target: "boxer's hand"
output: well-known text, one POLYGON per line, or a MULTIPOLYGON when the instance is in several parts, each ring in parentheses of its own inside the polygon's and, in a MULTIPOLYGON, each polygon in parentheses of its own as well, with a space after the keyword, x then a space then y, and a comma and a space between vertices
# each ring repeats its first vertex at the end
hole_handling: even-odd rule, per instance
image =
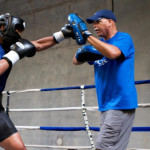
POLYGON ((56 42, 58 43, 64 40, 65 39, 70 38, 70 37, 74 39, 75 39, 75 36, 71 26, 69 25, 71 24, 67 24, 63 27, 62 27, 61 31, 54 33, 53 36, 56 42))
POLYGON ((75 39, 75 36, 72 28, 70 24, 67 24, 63 27, 62 27, 61 31, 63 34, 65 38, 70 38, 70 37, 74 39, 75 39))
POLYGON ((10 47, 10 52, 9 52, 3 56, 3 59, 6 59, 9 63, 13 65, 14 64, 20 59, 21 59, 26 56, 29 57, 31 57, 35 55, 36 51, 36 49, 34 45, 30 42, 26 40, 21 38, 22 39, 18 39, 20 40, 14 44, 10 47))

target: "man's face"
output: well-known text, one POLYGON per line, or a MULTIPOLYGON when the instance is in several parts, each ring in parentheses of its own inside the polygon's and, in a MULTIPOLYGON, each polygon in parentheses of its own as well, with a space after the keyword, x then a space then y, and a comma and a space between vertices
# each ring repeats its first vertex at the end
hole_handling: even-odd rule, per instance
POLYGON ((98 20, 100 21, 95 21, 93 22, 93 26, 94 30, 98 36, 103 37, 107 37, 108 33, 109 21, 109 19, 101 18, 103 19, 98 20))
MULTIPOLYGON (((18 29, 14 30, 20 35, 23 31, 23 30, 18 29)), ((1 25, 0 28, 2 32, 4 29, 4 25, 1 25)))
MULTIPOLYGON (((14 38, 10 38, 8 37, 4 39, 4 38, 1 34, 0 39, 0 44, 2 44, 5 51, 6 52, 7 52, 11 49, 8 48, 18 40, 14 38)), ((23 31, 19 29, 14 30, 20 35, 23 31)), ((0 28, 1 31, 4 31, 4 25, 1 25, 0 28)))
POLYGON ((3 25, 0 27, 1 31, 5 30, 4 29, 4 26, 3 25))

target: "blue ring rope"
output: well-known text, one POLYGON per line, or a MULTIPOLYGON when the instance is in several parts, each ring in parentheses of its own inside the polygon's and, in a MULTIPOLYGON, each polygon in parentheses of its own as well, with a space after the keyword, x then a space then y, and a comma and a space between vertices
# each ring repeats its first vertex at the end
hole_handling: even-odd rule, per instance
POLYGON ((138 81, 135 81, 136 86, 138 84, 149 84, 150 82, 150 80, 142 80, 138 81))
MULTIPOLYGON (((84 131, 87 129, 84 127, 46 127, 42 126, 44 127, 41 126, 40 128, 41 130, 45 130, 60 131, 84 131)), ((150 132, 150 127, 132 127, 132 132, 150 132)), ((98 127, 90 127, 90 130, 96 131, 100 131, 100 128, 98 127)))
MULTIPOLYGON (((77 89, 81 89, 81 86, 76 86, 72 87, 68 87, 54 88, 48 88, 40 89, 40 91, 50 91, 63 90, 68 90, 77 89)), ((142 84, 149 84, 150 82, 150 80, 142 80, 138 81, 135 81, 136 86, 137 85, 142 84)), ((86 85, 85 84, 84 89, 88 89, 95 88, 95 85, 86 85)))

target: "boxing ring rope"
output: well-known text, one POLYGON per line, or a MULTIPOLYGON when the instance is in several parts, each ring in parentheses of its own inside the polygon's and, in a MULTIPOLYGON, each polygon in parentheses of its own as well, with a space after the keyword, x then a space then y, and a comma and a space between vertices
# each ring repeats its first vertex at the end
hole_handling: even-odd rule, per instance
MULTIPOLYGON (((24 112, 31 112, 44 111, 42 112, 51 111, 62 111, 77 110, 82 110, 82 107, 65 107, 61 108, 41 108, 27 109, 9 109, 9 112, 21 112, 19 111, 24 112)), ((96 106, 92 106, 94 107, 85 107, 84 109, 88 110, 89 111, 98 111, 98 107, 96 106)), ((144 107, 142 108, 146 107, 150 107, 150 103, 142 103, 137 105, 139 106, 137 107, 144 107)))
MULTIPOLYGON (((87 115, 86 111, 98 111, 98 107, 97 106, 91 107, 86 107, 85 104, 85 89, 90 89, 95 88, 95 85, 80 85, 82 86, 69 87, 55 88, 37 89, 18 90, 16 91, 4 91, 3 94, 7 94, 7 102, 6 109, 5 109, 7 113, 10 112, 26 112, 45 111, 67 111, 78 110, 82 110, 83 117, 85 125, 85 127, 51 127, 33 126, 16 126, 17 129, 22 130, 42 130, 61 131, 85 131, 87 132, 90 143, 90 146, 63 146, 45 145, 25 145, 28 147, 47 148, 51 148, 68 149, 90 149, 95 150, 95 147, 93 139, 91 132, 91 130, 94 131, 98 131, 101 129, 98 127, 90 127, 89 124, 87 115), (49 91, 68 90, 72 90, 74 89, 80 89, 81 91, 81 107, 72 107, 54 108, 45 108, 27 109, 9 109, 9 104, 10 96, 12 93, 16 93, 35 92, 44 92, 49 91)), ((150 132, 150 127, 133 127, 132 130, 132 132, 150 132)), ((142 84, 149 84, 150 82, 150 80, 143 80, 139 81, 135 81, 136 86, 137 85, 142 84)), ((138 104, 138 107, 150 107, 150 103, 141 103, 143 104, 138 104)), ((143 149, 132 148, 128 150, 145 150, 143 149)))
MULTIPOLYGON (((2 94, 5 94, 9 92, 10 94, 13 93, 17 93, 32 92, 37 92, 42 91, 40 92, 45 91, 53 91, 66 90, 81 89, 81 86, 75 86, 73 87, 66 87, 52 88, 38 89, 31 89, 23 90, 9 91, 3 91, 2 94)), ((135 81, 135 85, 144 84, 149 84, 150 82, 150 80, 141 80, 139 81, 135 81)), ((84 87, 84 89, 90 89, 95 88, 95 85, 83 85, 84 87)))
MULTIPOLYGON (((44 130, 59 131, 85 131, 87 130, 86 127, 52 127, 38 126, 17 126, 16 125, 17 129, 24 130, 44 130)), ((133 127, 132 130, 132 132, 150 132, 150 127, 133 127)), ((89 130, 98 131, 100 131, 100 128, 98 127, 89 127, 89 130)))

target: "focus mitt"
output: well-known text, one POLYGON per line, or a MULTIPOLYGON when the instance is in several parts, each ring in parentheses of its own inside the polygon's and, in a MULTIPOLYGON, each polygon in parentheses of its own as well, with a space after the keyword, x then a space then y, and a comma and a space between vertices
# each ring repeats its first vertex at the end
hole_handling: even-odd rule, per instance
POLYGON ((91 45, 86 45, 78 49, 76 55, 76 59, 80 62, 85 62, 98 60, 104 57, 103 56, 103 55, 91 45))
MULTIPOLYGON (((85 23, 81 17, 77 14, 75 13, 71 13, 73 14, 69 14, 68 17, 68 21, 72 28, 76 39, 76 41, 78 45, 82 45, 86 43, 86 39, 87 38, 83 37, 82 33, 86 31, 87 31, 87 27, 85 23)), ((91 33, 90 34, 91 36, 91 33)))

